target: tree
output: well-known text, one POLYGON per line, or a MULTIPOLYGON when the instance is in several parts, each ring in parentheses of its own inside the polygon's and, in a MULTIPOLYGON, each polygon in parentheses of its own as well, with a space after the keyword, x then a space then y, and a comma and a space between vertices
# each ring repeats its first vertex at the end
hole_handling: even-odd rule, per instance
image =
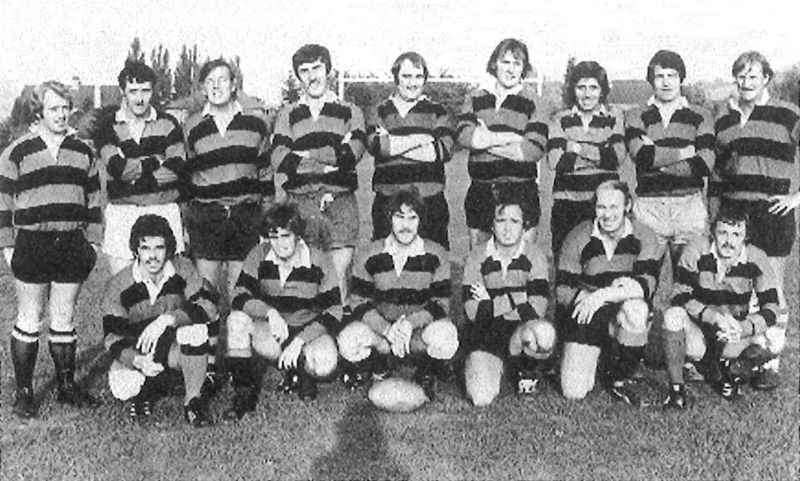
POLYGON ((131 60, 136 61, 145 62, 145 55, 141 48, 140 38, 135 37, 131 43, 130 51, 127 58, 131 60))
POLYGON ((568 88, 570 81, 571 76, 576 63, 576 57, 570 56, 568 60, 564 77, 564 81, 562 89, 562 101, 564 108, 570 108, 570 93, 568 92, 568 88))
POLYGON ((196 44, 190 49, 184 44, 177 64, 174 71, 174 78, 173 83, 176 98, 189 97, 194 93, 197 87, 196 82, 200 67, 198 60, 198 50, 196 44))
POLYGON ((151 53, 151 67, 154 71, 156 76, 156 84, 154 87, 154 102, 159 105, 163 105, 172 98, 172 86, 173 84, 172 71, 169 67, 169 51, 160 44, 157 50, 154 48, 151 53))
POLYGON ((295 102, 299 100, 301 88, 299 81, 292 70, 290 71, 285 79, 281 88, 281 96, 284 104, 287 104, 295 102))

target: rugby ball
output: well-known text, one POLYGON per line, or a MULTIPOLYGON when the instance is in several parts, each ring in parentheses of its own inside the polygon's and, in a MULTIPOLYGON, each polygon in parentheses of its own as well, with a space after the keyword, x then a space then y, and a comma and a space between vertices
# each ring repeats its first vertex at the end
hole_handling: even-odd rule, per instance
POLYGON ((411 381, 401 378, 390 378, 373 384, 368 393, 369 400, 377 407, 383 410, 394 412, 410 412, 416 410, 429 401, 421 386, 411 381))

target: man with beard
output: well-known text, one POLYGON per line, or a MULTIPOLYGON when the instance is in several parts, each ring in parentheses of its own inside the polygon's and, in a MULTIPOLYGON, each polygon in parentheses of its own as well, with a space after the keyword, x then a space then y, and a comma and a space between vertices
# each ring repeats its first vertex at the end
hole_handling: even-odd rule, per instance
MULTIPOLYGON (((739 209, 724 206, 719 212, 712 226, 711 236, 700 239, 689 245, 678 266, 671 307, 665 311, 662 337, 671 386, 669 395, 664 404, 665 408, 686 409, 689 401, 684 382, 682 368, 685 356, 698 361, 704 359, 708 374, 706 381, 711 382, 725 399, 735 399, 741 395, 742 376, 750 372, 736 372, 728 361, 740 357, 749 359, 758 358, 767 362, 778 355, 785 345, 785 333, 777 322, 778 300, 775 277, 765 253, 748 242, 747 215, 739 209), (752 313, 749 306, 751 294, 756 294, 759 309, 752 313)), ((764 389, 758 384, 765 367, 758 363, 754 366, 758 373, 754 379, 754 387, 764 389)))
POLYGON ((367 373, 386 374, 392 363, 409 355, 416 360, 415 380, 421 385, 429 399, 435 399, 435 377, 446 374, 446 363, 454 356, 458 347, 457 329, 447 316, 450 291, 450 262, 446 250, 438 244, 418 235, 423 208, 421 199, 413 192, 401 191, 391 198, 386 213, 390 216, 391 232, 386 238, 374 241, 358 253, 354 267, 350 304, 353 314, 351 323, 344 327, 338 338, 340 353, 345 362, 344 383, 353 389, 365 382, 367 373))
POLYGON ((624 182, 611 180, 600 184, 595 192, 595 219, 585 221, 574 228, 566 237, 559 258, 556 279, 557 320, 565 342, 561 370, 561 385, 564 396, 571 399, 583 399, 594 387, 599 356, 604 350, 608 361, 601 371, 610 394, 616 398, 632 405, 639 405, 641 401, 638 389, 632 377, 642 357, 648 338, 650 304, 659 270, 658 249, 655 233, 644 224, 631 218, 633 203, 628 185, 624 182))

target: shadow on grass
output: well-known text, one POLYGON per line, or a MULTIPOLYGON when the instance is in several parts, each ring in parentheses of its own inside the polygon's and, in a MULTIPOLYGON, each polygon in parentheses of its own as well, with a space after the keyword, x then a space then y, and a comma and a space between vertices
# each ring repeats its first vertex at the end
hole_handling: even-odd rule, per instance
POLYGON ((311 476, 315 480, 366 479, 407 480, 411 477, 396 463, 390 457, 375 408, 365 400, 349 407, 342 419, 337 422, 337 443, 334 449, 316 460, 312 467, 311 476))
MULTIPOLYGON (((82 371, 88 365, 87 373, 78 379, 78 383, 92 391, 91 387, 95 385, 98 379, 107 373, 112 362, 112 358, 105 350, 104 343, 100 343, 91 346, 78 354, 76 361, 78 371, 82 371)), ((40 405, 56 387, 56 381, 55 376, 51 376, 46 383, 35 389, 35 398, 37 405, 40 405)))

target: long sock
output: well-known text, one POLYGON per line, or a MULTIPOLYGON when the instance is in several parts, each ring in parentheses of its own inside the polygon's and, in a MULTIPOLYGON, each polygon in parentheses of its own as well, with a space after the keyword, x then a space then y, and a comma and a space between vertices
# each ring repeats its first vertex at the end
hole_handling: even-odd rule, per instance
POLYGON ((76 335, 74 330, 67 332, 58 332, 51 329, 49 335, 49 350, 54 363, 56 373, 60 380, 70 381, 74 380, 74 375, 76 367, 76 348, 77 344, 76 335))
POLYGON ((207 357, 204 355, 191 355, 181 354, 178 361, 182 371, 184 381, 185 391, 184 406, 192 399, 200 396, 201 389, 204 381, 207 368, 207 357))
POLYGON ((668 375, 672 384, 681 384, 684 382, 683 375, 683 367, 686 355, 686 337, 685 330, 682 329, 678 331, 662 330, 662 338, 667 366, 668 375))
POLYGON ((32 388, 33 375, 35 368, 39 345, 38 340, 38 333, 27 333, 15 327, 11 336, 11 352, 15 373, 16 385, 18 389, 32 388))
POLYGON ((632 346, 620 345, 619 350, 619 356, 614 371, 613 381, 618 381, 630 379, 633 375, 644 354, 644 346, 632 346))

